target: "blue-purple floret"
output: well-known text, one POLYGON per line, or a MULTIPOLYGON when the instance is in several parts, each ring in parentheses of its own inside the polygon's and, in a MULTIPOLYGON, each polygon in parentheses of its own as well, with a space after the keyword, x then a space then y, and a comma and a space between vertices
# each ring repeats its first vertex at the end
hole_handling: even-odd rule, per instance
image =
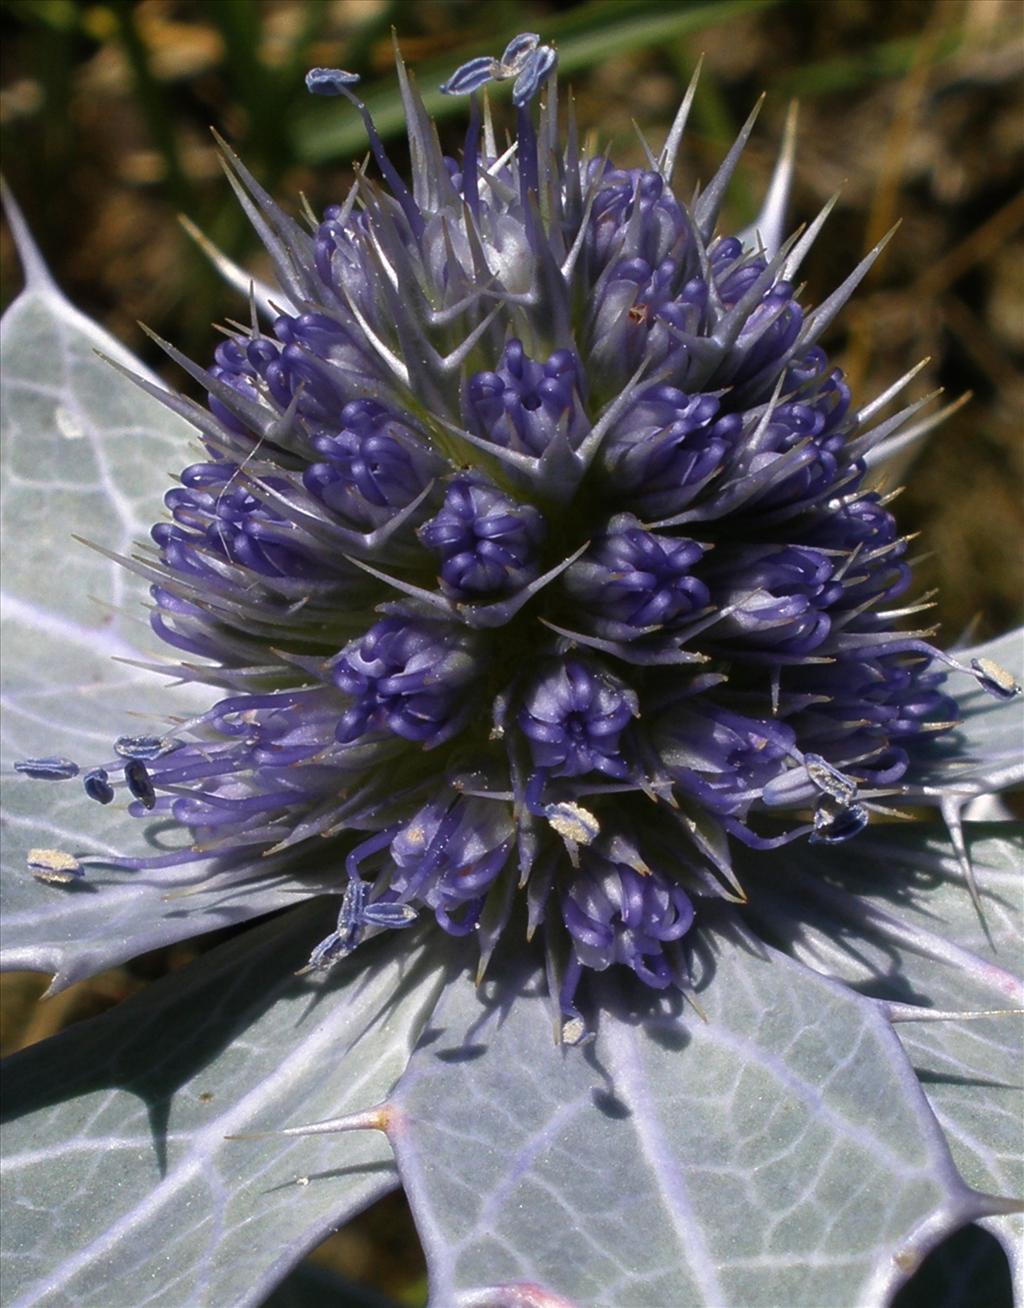
POLYGON ((509 858, 513 843, 513 827, 502 811, 479 800, 461 800, 447 806, 433 801, 422 808, 393 836, 387 851, 392 864, 386 878, 388 893, 401 901, 426 904, 451 934, 466 934, 477 927, 487 894, 509 858))
POLYGON ((479 477, 459 476, 448 486, 440 511, 417 531, 421 543, 441 557, 441 587, 448 595, 461 600, 500 595, 519 589, 537 574, 540 547, 546 533, 543 515, 531 505, 517 503, 479 477))
POLYGON ((553 664, 536 679, 526 693, 519 717, 519 726, 528 741, 536 767, 555 777, 574 777, 596 772, 619 778, 628 776, 630 770, 622 748, 622 735, 638 712, 637 696, 623 681, 602 670, 591 668, 577 659, 567 659, 553 664))
MULTIPOLYGON (((290 526, 280 514, 262 502, 247 487, 240 466, 226 462, 191 465, 181 473, 182 487, 166 493, 165 502, 174 522, 155 525, 151 536, 160 548, 163 561, 175 571, 213 579, 217 576, 221 558, 266 577, 290 577, 311 578, 329 573, 327 562, 294 546, 290 526)), ((287 489, 287 481, 269 479, 263 484, 272 489, 287 489)))
POLYGON ((694 905, 685 890, 671 879, 654 872, 642 873, 627 865, 589 852, 584 858, 580 873, 562 895, 561 916, 572 942, 573 956, 562 987, 562 1010, 571 1013, 583 967, 601 972, 614 964, 626 965, 647 985, 659 990, 682 982, 686 969, 671 947, 688 932, 694 921, 694 905))
POLYGON ((668 258, 679 259, 691 242, 691 225, 686 213, 659 172, 638 170, 617 170, 609 161, 594 160, 588 171, 588 181, 597 187, 589 223, 587 247, 594 274, 600 272, 613 257, 624 260, 641 259, 649 266, 658 266, 668 258))
MULTIPOLYGON (((441 89, 470 96, 470 123, 461 160, 444 159, 415 89, 405 87, 414 175, 410 187, 390 162, 351 73, 313 69, 309 89, 348 100, 362 117, 383 185, 360 170, 353 192, 308 231, 272 203, 237 159, 229 160, 256 216, 282 287, 271 324, 234 329, 207 372, 180 358, 206 393, 206 407, 165 396, 199 430, 207 455, 184 470, 147 554, 130 563, 151 583, 153 630, 183 655, 182 676, 218 686, 221 698, 202 716, 151 736, 123 736, 82 778, 89 799, 179 824, 189 839, 179 847, 120 862, 138 870, 214 858, 217 875, 244 879, 310 865, 340 869, 338 927, 313 950, 308 970, 326 971, 376 931, 409 926, 428 913, 446 932, 477 937, 484 966, 523 895, 528 935, 541 931, 561 1013, 573 1017, 584 974, 621 964, 651 987, 689 986, 686 938, 707 900, 735 881, 731 841, 764 853, 797 838, 828 846, 855 838, 886 795, 903 807, 928 798, 908 782, 914 750, 957 719, 944 667, 971 674, 995 696, 1016 693, 1011 680, 989 664, 966 668, 901 626, 891 604, 911 586, 906 544, 880 494, 866 485, 868 451, 900 422, 870 426, 817 341, 826 322, 794 298, 800 246, 771 249, 714 233, 724 179, 715 177, 689 206, 671 182, 677 141, 645 169, 624 170, 559 138, 553 94, 535 116, 529 105, 552 80, 557 52, 526 32, 499 57, 470 59, 441 89), (475 91, 512 80, 517 150, 495 160, 475 91)), ((59 756, 15 765, 28 779, 71 780, 80 767, 59 756)), ((824 305, 833 314, 870 262, 824 305)))
POLYGON ((590 335, 592 364, 624 382, 645 359, 657 368, 672 354, 686 355, 685 333, 694 336, 700 331, 707 299, 707 287, 699 277, 682 282, 683 274, 677 261, 668 258, 655 265, 640 257, 616 260, 603 275, 594 297, 590 335))
POLYGON ((531 358, 524 349, 521 341, 514 338, 507 342, 493 370, 481 371, 470 377, 466 390, 469 424, 478 434, 506 448, 536 456, 543 455, 557 435, 576 446, 588 429, 581 394, 583 372, 576 354, 568 349, 558 350, 542 361, 531 358))
POLYGON ((768 718, 754 719, 722 706, 695 699, 674 710, 658 728, 658 751, 677 788, 699 800, 703 808, 722 817, 744 817, 758 804, 764 787, 784 770, 788 760, 794 758, 797 736, 791 725, 768 718))
POLYGON ((439 624, 410 622, 393 617, 378 622, 363 636, 352 642, 331 665, 331 681, 354 701, 342 715, 334 732, 337 741, 348 744, 371 732, 385 731, 428 747, 440 744, 458 731, 467 714, 466 689, 474 681, 475 665, 468 637, 456 629, 439 624))
POLYGON ((344 516, 359 516, 375 510, 392 510, 403 508, 421 494, 440 465, 414 430, 395 413, 372 399, 348 402, 340 411, 338 430, 322 430, 310 438, 310 447, 319 460, 303 471, 303 483, 307 490, 330 509, 344 516))
POLYGON ((594 618, 598 629, 627 639, 648 630, 669 627, 709 604, 710 595, 707 584, 693 574, 694 566, 704 557, 704 548, 693 540, 647 531, 632 514, 622 514, 610 519, 607 530, 599 536, 585 556, 566 572, 565 586, 575 601, 594 618))
MULTIPOLYGON (((262 335, 244 344, 234 339, 223 342, 217 348, 211 375, 247 398, 258 400, 262 394, 284 411, 295 401, 302 417, 312 424, 332 424, 347 397, 339 365, 358 357, 358 349, 352 349, 350 334, 337 322, 323 314, 306 314, 295 317, 280 315, 273 324, 274 339, 262 335)), ((248 430, 246 422, 230 406, 230 399, 208 395, 211 411, 231 429, 243 434, 248 430)))
POLYGON ((708 394, 689 395, 674 387, 666 385, 644 389, 603 448, 603 464, 607 476, 618 488, 623 500, 649 521, 665 518, 684 510, 724 468, 741 435, 743 422, 739 414, 722 414, 720 397, 708 394))
POLYGON ((844 602, 844 587, 836 577, 835 560, 815 548, 767 545, 728 549, 727 545, 711 566, 710 578, 717 603, 725 615, 715 630, 715 639, 741 639, 752 652, 766 650, 785 659, 810 654, 825 642, 831 629, 830 611, 844 602))

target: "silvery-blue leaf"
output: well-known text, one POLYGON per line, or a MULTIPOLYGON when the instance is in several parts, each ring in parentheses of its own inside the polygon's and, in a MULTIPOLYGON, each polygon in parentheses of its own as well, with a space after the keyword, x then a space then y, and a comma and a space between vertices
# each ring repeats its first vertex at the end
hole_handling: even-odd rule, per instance
POLYGON ((1024 629, 1019 629, 996 640, 955 653, 960 664, 980 674, 990 684, 987 690, 979 683, 957 687, 957 704, 961 717, 960 726, 915 754, 904 780, 910 793, 939 808, 963 873, 970 879, 970 862, 963 831, 963 816, 982 801, 992 802, 1000 793, 1024 783, 1024 706, 1019 695, 1002 699, 990 689, 1021 684, 1024 673, 1024 629))
MULTIPOLYGON (((1024 1113, 1020 1071, 1024 1063, 1024 918, 1020 878, 1024 855, 1024 828, 1019 824, 997 823, 967 828, 967 842, 985 921, 980 920, 944 829, 879 827, 861 837, 857 845, 815 854, 794 847, 770 885, 762 877, 752 884, 750 912, 760 928, 804 963, 895 1006, 896 1029, 946 1134, 954 1159, 964 1178, 977 1189, 1004 1195, 1024 1195, 1024 1162, 1020 1124, 1024 1113), (941 1020, 927 1017, 930 1011, 952 1015, 941 1020)), ((1004 1245, 1019 1279, 1022 1218, 999 1216, 985 1222, 1004 1245)))
POLYGON ((105 807, 87 800, 79 780, 47 782, 12 775, 14 761, 61 752, 84 761, 111 757, 114 737, 164 729, 169 714, 188 716, 209 704, 209 691, 178 685, 114 659, 164 660, 146 622, 144 583, 115 563, 71 538, 77 534, 124 555, 160 515, 167 467, 177 465, 195 433, 187 424, 118 375, 96 350, 148 377, 144 368, 117 342, 70 305, 53 283, 13 209, 27 284, 4 316, 1 335, 4 363, 0 393, 2 426, 4 687, 1 767, 5 777, 2 876, 4 928, 0 959, 4 967, 56 972, 56 988, 164 944, 251 917, 295 901, 294 890, 266 884, 239 897, 216 887, 197 896, 163 903, 161 897, 203 877, 197 863, 162 874, 157 893, 151 875, 86 871, 86 883, 66 890, 34 880, 26 865, 29 849, 62 849, 76 856, 147 852, 143 825, 127 816, 123 798, 105 807))
POLYGON ((9 1308, 63 1308, 68 1305, 234 1308, 259 1304, 284 1273, 331 1230, 397 1183, 386 1139, 372 1131, 343 1137, 226 1139, 236 1133, 267 1130, 372 1105, 384 1098, 401 1071, 442 985, 446 957, 435 939, 425 951, 393 938, 368 946, 364 961, 345 963, 324 986, 302 983, 292 975, 331 916, 321 905, 305 905, 294 913, 255 929, 108 1013, 10 1059, 5 1079, 5 1302, 9 1308))
MULTIPOLYGON (((166 460, 177 460, 195 433, 184 421, 144 395, 97 357, 97 351, 152 381, 157 381, 126 349, 62 297, 12 209, 11 222, 19 236, 27 285, 5 313, 0 334, 3 349, 4 497, 5 541, 3 586, 17 657, 34 637, 36 654, 51 641, 59 663, 52 678, 72 670, 83 652, 132 657, 158 648, 145 631, 144 613, 137 607, 147 588, 117 564, 76 543, 71 536, 85 531, 92 542, 126 553, 159 513, 167 485, 166 460)), ((145 680, 168 697, 163 683, 151 676, 145 680)), ((111 676, 130 675, 115 668, 111 676)))
POLYGON ((487 1012, 468 986, 450 989, 394 1094, 396 1157, 428 1257, 433 1305, 512 1303, 512 1286, 529 1283, 545 1303, 644 1308, 653 1305, 880 1304, 940 1237, 985 1209, 960 1180, 931 1112, 888 1021, 873 1003, 739 934, 720 934, 708 951, 697 998, 707 1018, 647 999, 642 1012, 631 1005, 617 975, 602 974, 598 1038, 580 1050, 554 1046, 547 1002, 537 976, 524 969, 490 988, 487 1012))

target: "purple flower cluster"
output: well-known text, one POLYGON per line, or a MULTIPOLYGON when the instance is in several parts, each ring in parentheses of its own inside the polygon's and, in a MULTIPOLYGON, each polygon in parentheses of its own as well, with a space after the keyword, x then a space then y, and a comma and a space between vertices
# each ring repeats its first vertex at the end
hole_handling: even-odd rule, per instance
MULTIPOLYGON (((764 850, 800 837, 829 845, 856 836, 880 796, 916 797, 904 780, 914 745, 955 718, 939 653, 889 606, 910 584, 905 541, 866 475, 865 456, 903 422, 857 410, 817 341, 870 265, 870 257, 813 313, 796 302, 793 279, 821 223, 776 249, 715 232, 735 153, 689 207, 671 187, 683 118, 649 168, 623 170, 582 150, 573 121, 560 144, 553 49, 526 33, 497 58, 472 59, 441 89, 472 96, 462 159, 444 158, 423 105, 400 68, 414 171, 410 187, 392 165, 349 73, 318 68, 311 90, 346 97, 363 117, 381 181, 360 170, 349 197, 309 231, 275 205, 238 160, 228 157, 239 192, 275 264, 281 309, 270 323, 235 329, 207 371, 172 353, 206 392, 206 405, 161 395, 199 429, 207 454, 165 498, 170 520, 153 527, 150 555, 131 564, 151 582, 155 632, 186 656, 184 671, 227 692, 206 714, 160 738, 124 740, 83 778, 87 795, 108 804, 124 787, 138 816, 166 815, 191 833, 186 849, 123 863, 132 869, 210 857, 242 866, 329 843, 344 874, 338 928, 313 950, 309 968, 322 971, 353 950, 368 930, 409 926, 422 911, 452 934, 477 933, 484 962, 523 898, 528 935, 542 928, 562 1013, 571 1018, 585 972, 623 964, 651 987, 688 986, 686 937, 704 900, 732 887, 731 841, 764 850), (480 85, 512 79, 518 126, 514 148, 501 151, 476 99, 480 85)), ((46 780, 76 776, 71 760, 27 760, 20 770, 46 780)), ((1014 693, 994 669, 972 670, 993 693, 1014 693)))

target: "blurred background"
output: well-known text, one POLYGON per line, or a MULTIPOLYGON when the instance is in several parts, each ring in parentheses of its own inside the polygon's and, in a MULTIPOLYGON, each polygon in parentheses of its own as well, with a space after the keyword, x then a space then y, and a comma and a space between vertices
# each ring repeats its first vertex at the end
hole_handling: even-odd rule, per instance
MULTIPOLYGON (((810 218, 838 188, 842 197, 807 265, 805 303, 821 299, 898 218, 903 228, 825 343, 850 375, 856 401, 864 402, 925 356, 931 360, 913 384, 915 398, 942 386, 945 403, 972 392, 902 475, 901 524, 922 533, 918 589, 941 589, 942 638, 949 644, 967 628, 986 639, 1021 621, 1024 370, 1024 7, 1021 0, 136 0, 0 0, 0 119, 4 172, 56 277, 70 298, 178 386, 183 384, 136 326, 140 319, 203 362, 219 339, 210 324, 243 311, 180 223, 183 214, 237 261, 259 272, 261 251, 221 175, 209 128, 223 132, 270 192, 295 212, 304 194, 316 211, 342 198, 366 143, 358 117, 345 103, 307 97, 302 76, 310 65, 339 64, 363 75, 363 93, 397 163, 405 155, 390 36, 394 28, 452 155, 461 148, 465 101, 440 97, 435 88, 459 62, 482 53, 498 54, 511 36, 527 28, 558 44, 563 75, 575 90, 581 127, 595 131, 623 167, 644 162, 632 123, 659 144, 699 55, 706 57, 680 176, 683 196, 712 171, 762 90, 767 101, 726 209, 722 230, 739 230, 755 214, 792 99, 800 104, 799 148, 792 208, 793 224, 810 218)), ((311 1264, 269 1301, 271 1308, 331 1303, 416 1305, 426 1301, 422 1261, 407 1212, 398 1198, 379 1204, 317 1251, 311 1264), (324 1278, 337 1274, 368 1289, 340 1291, 324 1278)), ((3 1049, 6 1053, 103 1009, 192 956, 184 946, 105 975, 36 1007, 43 980, 16 973, 5 981, 3 1049)), ((19 290, 21 276, 6 226, 0 244, 3 304, 19 290)))

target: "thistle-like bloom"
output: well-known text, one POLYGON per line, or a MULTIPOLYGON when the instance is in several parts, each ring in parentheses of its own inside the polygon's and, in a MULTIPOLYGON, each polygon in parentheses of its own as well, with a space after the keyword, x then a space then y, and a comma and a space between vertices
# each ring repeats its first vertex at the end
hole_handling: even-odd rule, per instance
MULTIPOLYGON (((822 222, 774 249, 775 212, 747 240, 717 233, 718 211, 739 148, 689 207, 671 187, 686 107, 649 167, 624 170, 582 149, 571 114, 560 138, 553 48, 524 33, 497 59, 478 57, 456 71, 441 90, 472 96, 462 158, 444 158, 422 104, 399 65, 414 171, 408 184, 389 161, 351 73, 317 68, 307 78, 312 92, 346 97, 363 117, 380 179, 360 170, 349 196, 308 230, 276 207, 238 160, 230 159, 238 195, 268 247, 280 283, 271 320, 236 329, 205 370, 170 352, 207 391, 206 406, 160 394, 200 430, 207 459, 184 470, 146 556, 128 563, 151 582, 155 633, 185 656, 182 672, 224 693, 204 715, 159 737, 124 738, 83 777, 87 797, 107 805, 124 786, 137 816, 170 818, 189 832, 188 845, 157 857, 121 860, 131 870, 208 858, 249 870, 269 853, 338 867, 338 929, 313 948, 308 970, 328 969, 373 930, 403 928, 429 913, 447 933, 478 934, 484 965, 501 934, 544 932, 554 995, 569 1019, 585 972, 622 964, 653 988, 689 985, 685 943, 709 896, 738 897, 731 842, 766 851, 793 839, 832 844, 857 837, 879 797, 920 798, 905 780, 912 750, 957 717, 943 684, 946 666, 974 675, 995 695, 1016 693, 997 667, 964 668, 899 623, 894 601, 910 584, 905 544, 882 498, 866 486, 866 457, 911 414, 873 424, 877 404, 859 412, 817 342, 878 253, 812 312, 796 301, 793 280, 822 222), (476 90, 512 79, 518 134, 502 151, 476 90)), ((55 757, 24 761, 20 770, 39 780, 71 780, 79 766, 55 757)))

